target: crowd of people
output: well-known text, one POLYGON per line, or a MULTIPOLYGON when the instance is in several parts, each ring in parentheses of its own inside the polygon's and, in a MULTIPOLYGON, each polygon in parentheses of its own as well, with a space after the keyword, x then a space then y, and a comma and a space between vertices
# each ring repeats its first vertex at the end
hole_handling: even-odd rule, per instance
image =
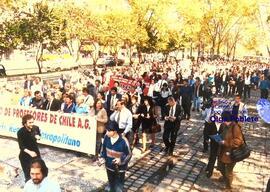
MULTIPOLYGON (((113 179, 116 171, 124 172, 132 153, 132 149, 139 146, 142 140, 141 151, 143 153, 155 146, 156 133, 161 132, 160 122, 164 122, 163 141, 165 146, 162 152, 165 155, 173 155, 178 132, 182 120, 189 120, 192 112, 199 113, 207 111, 201 107, 210 102, 208 109, 208 115, 204 116, 205 121, 204 142, 204 152, 208 150, 209 130, 213 125, 209 120, 213 97, 232 97, 243 98, 244 101, 250 98, 250 89, 260 90, 261 98, 267 99, 270 86, 269 65, 239 61, 230 62, 226 61, 208 61, 193 63, 189 61, 172 61, 167 63, 151 62, 129 66, 106 68, 88 71, 73 70, 68 77, 62 74, 57 81, 42 81, 40 77, 34 77, 26 76, 24 81, 23 90, 15 89, 15 98, 12 102, 22 106, 44 110, 93 116, 95 114, 97 121, 97 134, 96 161, 99 156, 109 159, 106 163, 107 173, 111 188, 123 188, 123 173, 117 181, 113 179), (123 78, 138 81, 134 87, 123 87, 121 82, 115 81, 111 83, 112 77, 117 75, 123 78), (119 141, 116 148, 111 145, 119 141), (151 141, 148 147, 148 140, 151 141), (108 131, 112 132, 108 136, 108 131)), ((226 150, 242 144, 244 139, 239 135, 237 144, 231 146, 226 143, 232 143, 233 136, 227 137, 225 132, 219 132, 225 138, 219 143, 225 151, 220 157, 220 170, 226 181, 227 187, 231 188, 232 178, 232 170, 235 164, 226 158, 226 150)), ((212 143, 210 147, 210 167, 207 171, 208 177, 211 177, 217 154, 217 147, 212 143)), ((231 122, 223 125, 225 131, 230 127, 237 127, 239 123, 231 122)), ((232 107, 238 114, 240 101, 232 107)), ((27 181, 30 178, 25 171, 27 181)), ((218 133, 216 129, 212 134, 218 133)))

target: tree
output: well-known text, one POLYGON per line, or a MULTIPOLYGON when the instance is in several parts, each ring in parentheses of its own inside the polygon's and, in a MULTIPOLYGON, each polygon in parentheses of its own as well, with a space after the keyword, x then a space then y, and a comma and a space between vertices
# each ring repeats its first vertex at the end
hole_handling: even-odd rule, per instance
POLYGON ((41 63, 44 49, 51 51, 60 49, 60 47, 66 43, 66 37, 64 32, 65 26, 66 21, 57 15, 53 9, 49 8, 49 6, 43 2, 33 4, 33 9, 28 12, 20 12, 20 16, 19 35, 23 43, 23 49, 27 49, 30 46, 37 45, 36 61, 40 74, 41 72, 41 63))
POLYGON ((21 43, 21 39, 19 38, 18 37, 18 26, 19 28, 18 22, 15 18, 13 21, 5 21, 1 23, 0 24, 0 32, 1 30, 0 37, 0 56, 2 59, 2 55, 3 55, 10 52, 13 49, 17 48, 17 46, 21 43))
POLYGON ((205 35, 210 39, 211 43, 211 55, 220 54, 221 46, 225 39, 229 34, 232 29, 236 26, 241 24, 243 20, 247 18, 256 14, 258 6, 256 0, 252 0, 248 1, 242 0, 237 1, 231 0, 224 0, 220 1, 214 0, 211 1, 209 0, 205 7, 205 13, 202 22, 206 25, 203 25, 203 30, 205 35))

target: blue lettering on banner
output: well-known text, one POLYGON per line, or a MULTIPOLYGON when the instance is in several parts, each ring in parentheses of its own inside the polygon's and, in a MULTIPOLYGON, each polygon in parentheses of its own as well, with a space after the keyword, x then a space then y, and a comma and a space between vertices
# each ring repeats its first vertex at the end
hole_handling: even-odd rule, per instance
MULTIPOLYGON (((45 140, 49 140, 52 143, 56 143, 68 145, 76 147, 80 147, 81 142, 79 141, 81 140, 77 140, 66 135, 67 134, 59 135, 52 134, 45 132, 41 132, 41 138, 45 140)), ((20 128, 16 127, 1 125, 0 124, 0 129, 6 130, 12 133, 17 133, 20 128)))
POLYGON ((56 143, 68 145, 76 147, 80 147, 80 140, 77 140, 73 138, 71 138, 65 134, 61 135, 57 135, 44 132, 41 132, 41 138, 45 140, 48 140, 53 143, 56 143))

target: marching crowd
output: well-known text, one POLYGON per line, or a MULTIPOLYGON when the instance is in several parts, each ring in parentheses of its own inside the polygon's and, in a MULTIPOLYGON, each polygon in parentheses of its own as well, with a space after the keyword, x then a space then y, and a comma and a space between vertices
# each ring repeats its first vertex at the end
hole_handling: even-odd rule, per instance
POLYGON ((150 62, 136 65, 98 69, 81 73, 77 70, 73 70, 67 78, 63 73, 57 81, 42 81, 40 77, 25 76, 23 95, 18 95, 23 91, 16 88, 17 101, 19 105, 43 110, 56 111, 64 113, 75 113, 83 115, 95 115, 97 120, 97 135, 96 160, 98 156, 106 158, 105 162, 111 191, 121 191, 124 183, 124 173, 131 157, 133 148, 139 146, 139 140, 143 141, 140 149, 142 153, 155 146, 155 135, 162 130, 160 122, 164 122, 163 131, 163 140, 165 147, 162 153, 166 155, 173 155, 177 134, 182 120, 190 120, 192 110, 197 113, 204 113, 205 126, 204 131, 204 152, 208 151, 209 135, 221 134, 222 139, 218 141, 211 139, 210 144, 210 150, 209 163, 207 167, 207 176, 211 177, 216 159, 218 157, 218 165, 227 187, 231 188, 232 178, 232 171, 236 162, 228 155, 228 151, 243 144, 244 138, 241 132, 241 123, 228 120, 230 115, 239 115, 244 108, 241 98, 245 101, 250 98, 250 88, 260 91, 261 97, 267 99, 270 86, 269 65, 239 61, 230 62, 226 61, 207 61, 194 63, 187 61, 176 62, 176 61, 166 63, 150 62), (224 111, 221 116, 226 119, 219 129, 209 119, 213 111, 213 96, 229 98, 235 96, 235 102, 233 106, 233 112, 224 111), (123 87, 121 82, 112 80, 115 75, 123 78, 137 81, 135 86, 123 87), (233 132, 228 131, 232 127, 233 132), (148 147, 148 140, 151 141, 148 147))

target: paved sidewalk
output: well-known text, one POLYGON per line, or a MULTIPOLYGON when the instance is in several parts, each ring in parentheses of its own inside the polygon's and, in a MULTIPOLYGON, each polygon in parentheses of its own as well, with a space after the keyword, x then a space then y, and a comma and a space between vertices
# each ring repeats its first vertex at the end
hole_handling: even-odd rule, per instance
MULTIPOLYGON (((133 157, 126 175, 125 189, 128 191, 143 191, 147 192, 180 191, 223 191, 224 185, 216 181, 220 176, 219 172, 215 170, 211 179, 207 178, 204 171, 208 158, 208 154, 202 153, 202 141, 203 123, 198 113, 192 113, 192 117, 190 121, 182 121, 173 157, 163 156, 161 152, 163 148, 162 135, 160 132, 157 136, 157 144, 153 150, 141 155, 140 150, 135 148, 133 157)), ((104 187, 107 183, 107 179, 104 166, 100 167, 93 163, 89 157, 77 157, 75 153, 68 151, 45 146, 41 146, 41 153, 49 168, 49 176, 59 181, 62 189, 67 192, 77 192, 104 191, 104 187)), ((260 122, 253 124, 246 124, 243 130, 248 144, 252 149, 251 157, 237 164, 234 170, 234 181, 233 183, 234 191, 263 191, 270 176, 270 160, 269 156, 270 142, 270 125, 260 122)), ((22 191, 23 181, 23 176, 18 158, 19 151, 17 141, 5 138, 0 138, 1 155, 0 158, 0 167, 4 167, 4 171, 0 169, 0 191, 9 191, 11 192, 22 191), (19 175, 15 177, 17 171, 19 175)), ((258 116, 254 105, 258 99, 258 93, 253 91, 249 104, 249 112, 250 116, 258 116)))
MULTIPOLYGON (((190 121, 182 121, 174 156, 171 158, 163 156, 159 153, 162 149, 161 139, 159 136, 159 141, 155 150, 139 161, 131 168, 128 171, 125 187, 126 191, 152 191, 157 192, 168 191, 223 191, 225 186, 216 180, 222 175, 215 170, 211 179, 206 177, 204 170, 208 161, 208 154, 202 154, 202 142, 203 138, 202 134, 203 130, 203 122, 198 114, 192 114, 192 117, 190 121)), ((233 191, 264 191, 269 177, 270 177, 270 160, 269 156, 270 142, 270 131, 270 125, 263 123, 261 120, 256 123, 247 123, 243 129, 248 144, 252 150, 251 156, 242 162, 239 162, 234 169, 234 174, 233 191)), ((258 99, 258 93, 253 91, 253 95, 248 104, 250 116, 258 116, 255 104, 258 99)))

